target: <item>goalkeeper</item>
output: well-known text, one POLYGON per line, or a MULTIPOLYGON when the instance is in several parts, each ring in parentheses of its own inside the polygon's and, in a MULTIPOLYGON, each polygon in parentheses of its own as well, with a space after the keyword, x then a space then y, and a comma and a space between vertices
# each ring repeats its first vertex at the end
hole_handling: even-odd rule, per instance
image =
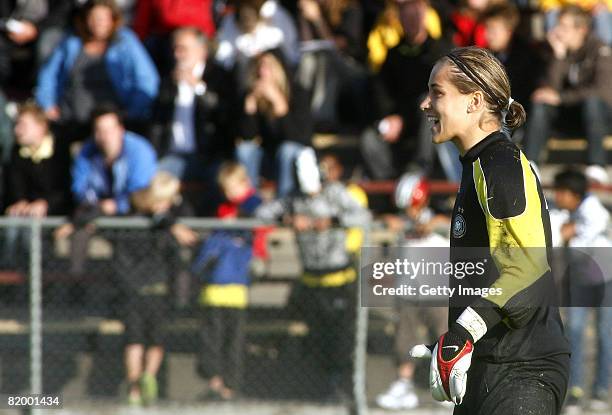
POLYGON ((451 235, 451 261, 485 260, 488 266, 485 275, 472 280, 451 278, 451 286, 464 286, 499 288, 503 293, 485 298, 480 297, 452 296, 449 301, 449 329, 429 350, 423 345, 414 347, 411 354, 416 357, 432 354, 430 384, 435 400, 455 402, 455 415, 524 415, 551 415, 560 413, 568 382, 569 349, 558 310, 554 303, 554 285, 546 253, 551 244, 548 210, 538 179, 522 152, 509 140, 508 131, 521 125, 525 119, 524 108, 511 98, 508 78, 501 64, 484 49, 469 47, 455 50, 438 61, 430 75, 428 95, 420 106, 429 118, 434 143, 453 141, 460 151, 463 168, 462 180, 453 211, 451 235))

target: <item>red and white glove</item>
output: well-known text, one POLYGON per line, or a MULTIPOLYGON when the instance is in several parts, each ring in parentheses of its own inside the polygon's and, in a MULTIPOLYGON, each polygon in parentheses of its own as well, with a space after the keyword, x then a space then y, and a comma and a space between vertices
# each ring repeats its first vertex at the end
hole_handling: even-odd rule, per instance
POLYGON ((436 344, 431 346, 419 345, 413 347, 409 354, 413 357, 431 357, 430 374, 430 385, 433 398, 438 401, 452 401, 456 406, 461 404, 467 388, 467 373, 470 367, 475 343, 486 333, 487 327, 483 319, 472 309, 468 307, 455 323, 451 325, 449 331, 441 336, 436 344))
POLYGON ((473 344, 473 340, 467 331, 459 329, 456 324, 447 333, 441 336, 433 350, 430 371, 430 385, 433 398, 439 401, 451 401, 457 405, 460 405, 465 394, 467 383, 467 372, 471 364, 472 354, 474 349, 473 344))

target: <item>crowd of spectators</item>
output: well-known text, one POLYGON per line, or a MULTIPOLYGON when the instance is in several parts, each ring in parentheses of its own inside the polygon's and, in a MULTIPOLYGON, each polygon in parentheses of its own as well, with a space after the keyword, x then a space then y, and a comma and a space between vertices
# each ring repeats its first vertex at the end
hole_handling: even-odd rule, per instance
MULTIPOLYGON (((337 158, 328 153, 318 168, 312 142, 316 133, 349 134, 358 139, 361 158, 348 166, 372 180, 396 180, 409 169, 456 183, 461 173, 457 149, 450 143, 433 147, 428 120, 419 109, 434 62, 455 47, 475 45, 488 49, 505 65, 512 83, 513 97, 528 110, 528 125, 511 133, 531 161, 539 164, 541 151, 551 134, 580 134, 588 139, 588 174, 606 182, 604 138, 612 130, 612 1, 568 0, 144 0, 26 0, 0 3, 0 154, 3 165, 2 208, 8 216, 70 215, 73 221, 57 230, 57 237, 91 232, 83 225, 96 217, 132 214, 172 215, 180 184, 200 183, 198 215, 234 218, 248 209, 248 215, 283 220, 291 213, 305 271, 300 287, 305 317, 315 336, 333 332, 331 355, 344 348, 343 341, 352 336, 346 310, 353 296, 355 273, 344 239, 332 225, 359 226, 370 220, 369 212, 340 181, 337 158), (275 183, 275 200, 256 210, 250 203, 264 183, 263 178, 275 183), (160 207, 148 199, 161 185, 172 189, 168 203, 160 207)), ((224 285, 224 269, 217 269, 202 296, 201 305, 210 311, 204 327, 220 329, 216 336, 203 337, 203 346, 211 355, 223 355, 220 345, 225 340, 241 343, 248 269, 244 267, 232 283, 243 287, 231 313, 217 313, 216 285, 224 285)), ((131 400, 140 401, 138 381, 142 381, 143 323, 134 312, 127 317, 131 347, 126 351, 131 400)), ((202 363, 213 391, 224 399, 232 396, 238 385, 232 383, 240 369, 240 345, 226 351, 233 366, 226 370, 202 363)), ((202 261, 224 259, 214 243, 232 245, 241 237, 248 248, 251 235, 216 233, 202 249, 202 261)), ((172 221, 157 229, 183 246, 194 246, 197 236, 172 221)), ((334 357, 324 369, 338 389, 350 363, 334 357)), ((131 310, 144 310, 156 301, 138 297, 149 280, 136 288, 131 310)), ((162 347, 153 350, 152 372, 156 372, 164 352, 162 347)), ((132 260, 125 256, 116 266, 132 267, 132 260)), ((413 368, 409 365, 398 369, 411 379, 413 368)))
MULTIPOLYGON (((456 150, 451 146, 432 146, 427 122, 417 107, 426 90, 429 72, 436 59, 456 46, 475 45, 489 48, 507 67, 513 86, 513 96, 528 109, 529 124, 513 134, 531 160, 538 163, 542 147, 551 134, 581 134, 589 139, 588 164, 600 174, 607 161, 601 145, 610 128, 610 96, 607 84, 612 77, 611 36, 611 2, 476 0, 457 1, 439 0, 301 0, 296 2, 275 0, 196 0, 177 2, 158 0, 123 1, 99 0, 69 2, 48 0, 3 3, 0 43, 1 120, 0 141, 4 171, 3 202, 7 214, 27 215, 30 209, 16 209, 23 204, 44 201, 65 190, 65 182, 72 181, 73 199, 77 206, 84 196, 80 188, 93 172, 83 167, 75 145, 85 143, 84 152, 102 147, 91 117, 98 105, 113 105, 129 138, 133 132, 154 147, 159 170, 167 171, 185 182, 200 181, 212 187, 221 162, 234 159, 245 165, 251 182, 258 187, 262 176, 273 180, 281 198, 295 189, 292 166, 299 151, 311 145, 315 133, 347 133, 359 137, 361 158, 348 168, 362 165, 366 179, 395 179, 415 164, 431 176, 457 181, 459 177, 456 150), (21 139, 14 103, 27 102, 27 113, 46 126, 58 152, 71 147, 74 165, 55 168, 73 175, 54 184, 30 182, 31 189, 15 191, 13 166, 23 167, 25 154, 37 153, 40 142, 21 139), (42 108, 40 116, 30 101, 42 108)), ((109 193, 121 208, 112 213, 127 213, 126 197, 109 193)), ((55 214, 70 214, 69 204, 50 210, 55 214)), ((128 193, 146 185, 148 179, 129 189, 128 193)), ((69 158, 61 156, 61 163, 71 163, 69 158)), ((141 171, 127 170, 128 177, 141 171)))

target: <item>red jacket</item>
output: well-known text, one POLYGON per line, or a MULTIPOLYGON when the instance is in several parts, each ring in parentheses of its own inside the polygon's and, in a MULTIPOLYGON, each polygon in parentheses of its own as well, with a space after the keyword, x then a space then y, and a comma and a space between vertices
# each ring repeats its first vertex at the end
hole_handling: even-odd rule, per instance
POLYGON ((133 26, 134 30, 142 40, 153 34, 167 34, 180 27, 189 26, 194 26, 198 28, 209 37, 213 36, 215 32, 212 10, 212 0, 139 0, 137 6, 133 26))
POLYGON ((488 47, 485 35, 485 26, 472 17, 460 12, 455 12, 451 15, 451 19, 456 29, 456 31, 453 36, 453 43, 459 47, 469 46, 488 47))

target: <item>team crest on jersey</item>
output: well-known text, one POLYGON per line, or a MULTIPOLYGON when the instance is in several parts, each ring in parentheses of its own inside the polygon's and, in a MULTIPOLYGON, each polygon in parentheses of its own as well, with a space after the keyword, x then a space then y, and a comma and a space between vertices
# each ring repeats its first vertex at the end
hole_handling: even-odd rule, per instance
POLYGON ((461 214, 457 214, 454 219, 452 231, 454 239, 455 238, 460 238, 464 236, 466 232, 466 222, 464 218, 461 214))

